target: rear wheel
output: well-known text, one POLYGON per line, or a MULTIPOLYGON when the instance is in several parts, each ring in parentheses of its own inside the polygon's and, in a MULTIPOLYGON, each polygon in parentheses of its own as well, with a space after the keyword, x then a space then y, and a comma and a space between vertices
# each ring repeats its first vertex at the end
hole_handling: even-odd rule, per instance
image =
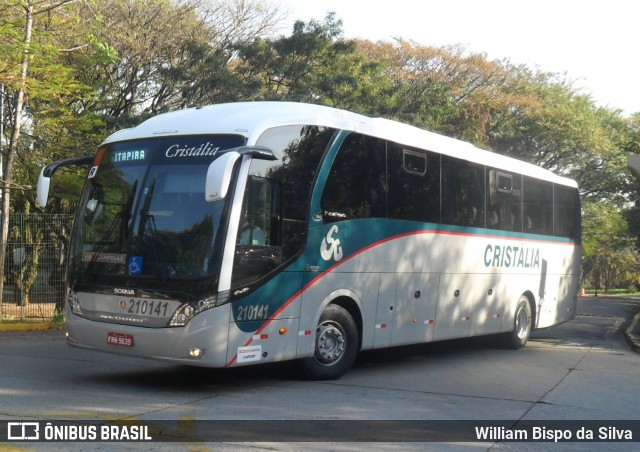
POLYGON ((314 357, 304 358, 299 361, 302 372, 307 378, 317 380, 326 380, 337 379, 346 373, 355 360, 358 349, 358 333, 356 325, 350 314, 343 307, 336 305, 328 305, 321 316, 316 331, 314 357))
POLYGON ((515 313, 512 331, 504 335, 504 343, 508 348, 515 349, 519 349, 527 344, 532 328, 532 320, 531 307, 528 298, 523 294, 518 301, 515 313))

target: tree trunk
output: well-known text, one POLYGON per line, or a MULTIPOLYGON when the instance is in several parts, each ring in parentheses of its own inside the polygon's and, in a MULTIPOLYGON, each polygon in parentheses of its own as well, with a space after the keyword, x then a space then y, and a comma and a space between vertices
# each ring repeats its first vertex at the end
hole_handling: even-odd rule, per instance
POLYGON ((10 141, 4 172, 4 178, 2 190, 2 199, 0 241, 0 303, 2 302, 4 287, 4 275, 9 225, 10 201, 10 186, 12 178, 13 165, 16 157, 20 135, 23 108, 29 61, 29 52, 31 40, 33 21, 33 0, 28 0, 25 10, 25 26, 24 45, 20 78, 20 84, 18 88, 15 108, 14 123, 14 129, 10 141))

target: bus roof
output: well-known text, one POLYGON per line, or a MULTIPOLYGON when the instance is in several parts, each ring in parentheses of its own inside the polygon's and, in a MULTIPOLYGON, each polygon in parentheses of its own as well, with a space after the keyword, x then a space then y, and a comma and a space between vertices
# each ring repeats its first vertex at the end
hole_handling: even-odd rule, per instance
POLYGON ((317 125, 358 132, 409 146, 431 151, 504 170, 511 171, 568 186, 578 187, 575 181, 562 177, 535 165, 478 148, 469 143, 395 121, 382 118, 372 118, 348 111, 320 105, 290 102, 261 101, 226 103, 186 109, 158 115, 147 120, 134 128, 121 130, 108 137, 104 143, 161 136, 209 134, 238 134, 246 137, 250 145, 255 143, 264 130, 274 127, 297 124, 317 125))

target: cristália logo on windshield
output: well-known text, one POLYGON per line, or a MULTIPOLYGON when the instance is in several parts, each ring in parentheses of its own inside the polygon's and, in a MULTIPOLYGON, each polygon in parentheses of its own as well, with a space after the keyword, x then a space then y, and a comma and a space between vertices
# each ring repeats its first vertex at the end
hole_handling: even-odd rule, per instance
POLYGON ((320 253, 322 258, 326 261, 328 261, 333 258, 336 262, 341 260, 343 256, 343 252, 340 241, 339 239, 333 237, 339 230, 338 226, 333 225, 327 234, 323 239, 320 248, 320 253))

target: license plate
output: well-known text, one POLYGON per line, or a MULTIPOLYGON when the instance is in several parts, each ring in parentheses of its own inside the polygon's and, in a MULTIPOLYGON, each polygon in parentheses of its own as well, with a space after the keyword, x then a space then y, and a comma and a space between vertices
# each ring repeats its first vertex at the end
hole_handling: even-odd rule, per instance
POLYGON ((116 333, 109 332, 107 335, 107 343, 113 345, 128 347, 132 347, 134 344, 134 338, 132 335, 116 333))

